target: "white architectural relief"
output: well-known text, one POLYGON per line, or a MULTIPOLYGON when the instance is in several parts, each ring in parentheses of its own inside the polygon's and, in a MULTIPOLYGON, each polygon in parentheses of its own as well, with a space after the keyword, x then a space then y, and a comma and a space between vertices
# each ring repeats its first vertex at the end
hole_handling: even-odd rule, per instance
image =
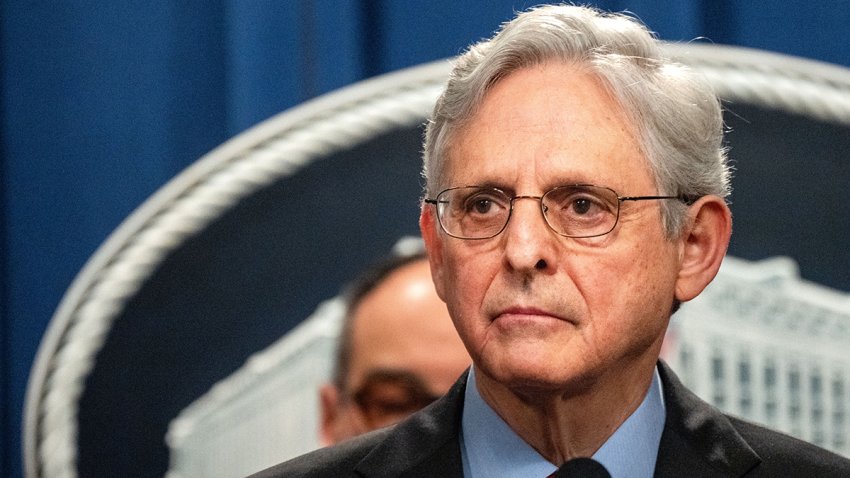
POLYGON ((253 355, 242 367, 183 410, 170 424, 166 439, 171 452, 168 478, 244 476, 319 447, 319 387, 330 378, 344 307, 342 299, 335 298, 320 305, 314 313, 291 332, 264 350, 253 355))
POLYGON ((701 397, 728 413, 775 428, 846 456, 850 456, 850 295, 800 279, 796 263, 788 258, 775 258, 753 263, 727 256, 717 277, 697 299, 685 304, 673 317, 663 355, 685 384, 701 397))

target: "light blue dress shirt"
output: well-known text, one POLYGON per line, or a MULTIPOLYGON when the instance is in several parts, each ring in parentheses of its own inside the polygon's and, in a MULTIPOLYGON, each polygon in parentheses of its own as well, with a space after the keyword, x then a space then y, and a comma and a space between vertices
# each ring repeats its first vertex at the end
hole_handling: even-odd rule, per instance
MULTIPOLYGON (((556 466, 545 459, 510 428, 483 399, 477 390, 473 368, 470 372, 465 394, 460 438, 464 474, 466 478, 527 477, 545 478, 556 470, 556 466)), ((615 432, 592 457, 603 464, 613 478, 652 478, 666 415, 660 379, 656 370, 648 393, 639 407, 615 432)))

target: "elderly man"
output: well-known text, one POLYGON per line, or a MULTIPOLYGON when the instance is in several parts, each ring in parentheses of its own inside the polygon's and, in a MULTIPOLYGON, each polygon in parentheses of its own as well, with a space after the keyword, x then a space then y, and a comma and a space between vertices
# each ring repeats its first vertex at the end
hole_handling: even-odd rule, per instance
POLYGON ((445 306, 434 290, 428 263, 420 244, 420 252, 395 255, 367 270, 347 290, 347 311, 343 322, 333 381, 320 389, 321 407, 320 437, 325 445, 334 444, 372 430, 390 425, 429 404, 444 394, 472 361, 452 325, 445 306))
POLYGON ((426 195, 420 219, 434 282, 474 363, 443 399, 395 426, 267 470, 267 476, 529 477, 566 476, 671 477, 850 476, 850 462, 811 445, 720 413, 687 390, 658 358, 668 321, 680 303, 696 297, 715 276, 727 248, 732 220, 725 198, 729 193, 729 175, 723 144, 720 104, 707 85, 686 68, 664 58, 651 34, 634 19, 574 6, 546 6, 521 14, 490 40, 474 45, 458 61, 427 128, 425 150, 426 195))

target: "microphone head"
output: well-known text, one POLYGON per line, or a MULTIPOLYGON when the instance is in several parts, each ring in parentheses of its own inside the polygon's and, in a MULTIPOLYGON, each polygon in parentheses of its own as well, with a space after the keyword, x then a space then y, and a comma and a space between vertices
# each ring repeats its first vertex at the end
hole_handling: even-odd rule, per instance
POLYGON ((579 457, 568 461, 558 468, 556 472, 551 475, 551 478, 611 478, 610 474, 601 463, 591 458, 583 457, 579 457))

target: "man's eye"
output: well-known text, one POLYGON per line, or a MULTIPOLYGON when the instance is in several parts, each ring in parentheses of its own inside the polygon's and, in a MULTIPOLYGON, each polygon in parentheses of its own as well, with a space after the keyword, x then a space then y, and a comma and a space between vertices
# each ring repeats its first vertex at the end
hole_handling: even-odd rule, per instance
POLYGON ((479 194, 468 197, 464 203, 464 211, 468 214, 483 215, 492 214, 498 211, 502 207, 498 199, 486 194, 479 194))
POLYGON ((594 202, 586 198, 580 198, 572 201, 572 209, 576 214, 583 215, 587 214, 592 211, 594 206, 594 202))
POLYGON ((370 405, 373 413, 383 415, 407 414, 415 411, 419 409, 419 405, 414 399, 407 397, 398 397, 395 399, 377 399, 372 403, 370 405))
POLYGON ((489 212, 492 206, 492 201, 485 199, 478 199, 473 201, 470 207, 471 211, 476 213, 483 214, 489 212))

